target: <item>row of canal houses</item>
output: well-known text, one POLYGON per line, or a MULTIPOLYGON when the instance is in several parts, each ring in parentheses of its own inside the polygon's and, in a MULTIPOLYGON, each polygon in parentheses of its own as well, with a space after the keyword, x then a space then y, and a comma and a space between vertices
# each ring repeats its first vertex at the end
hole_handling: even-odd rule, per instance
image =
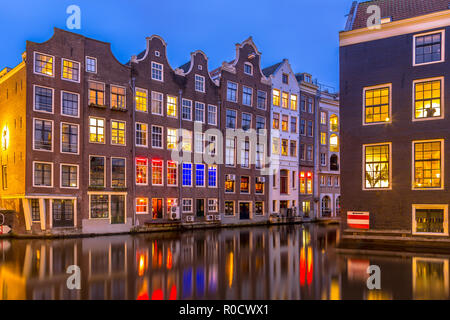
POLYGON ((339 114, 338 95, 324 90, 307 74, 295 74, 286 59, 266 69, 261 69, 261 54, 251 38, 237 45, 235 59, 210 72, 207 56, 201 51, 191 53, 190 61, 175 69, 168 63, 166 42, 156 35, 146 38, 146 49, 124 65, 114 57, 109 44, 56 28, 53 37, 42 44, 28 41, 20 64, 13 69, 5 68, 0 74, 1 179, 0 204, 4 224, 12 226, 15 233, 118 233, 159 226, 163 223, 188 224, 244 224, 267 223, 273 216, 297 219, 309 219, 339 215, 339 114))

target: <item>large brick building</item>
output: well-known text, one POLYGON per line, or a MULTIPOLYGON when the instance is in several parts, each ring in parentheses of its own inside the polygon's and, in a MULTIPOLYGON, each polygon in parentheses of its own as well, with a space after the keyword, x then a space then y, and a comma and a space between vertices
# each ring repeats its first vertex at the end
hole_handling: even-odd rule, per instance
POLYGON ((341 129, 342 149, 342 198, 344 239, 390 239, 394 241, 411 240, 441 240, 426 243, 449 245, 448 223, 448 184, 450 177, 446 164, 449 135, 447 109, 449 98, 444 94, 448 85, 449 60, 446 45, 449 41, 450 12, 447 0, 378 0, 353 4, 345 31, 340 34, 341 110, 342 125, 341 129), (373 18, 367 9, 373 5, 378 6, 381 13, 379 26, 373 26, 373 18))

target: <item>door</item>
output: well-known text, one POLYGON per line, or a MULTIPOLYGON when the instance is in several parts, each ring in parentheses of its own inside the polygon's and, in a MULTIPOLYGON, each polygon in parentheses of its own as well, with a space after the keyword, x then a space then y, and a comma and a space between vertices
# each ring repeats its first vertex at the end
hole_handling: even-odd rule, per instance
POLYGON ((125 222, 125 195, 111 195, 111 224, 124 224, 125 222))
POLYGON ((158 198, 153 198, 152 201, 152 213, 153 219, 162 219, 163 211, 163 207, 162 209, 163 204, 162 199, 158 198))
POLYGON ((197 199, 196 202, 196 216, 199 217, 204 217, 205 211, 205 200, 203 199, 197 199))
POLYGON ((239 204, 239 208, 240 218, 241 220, 245 220, 250 219, 250 203, 246 202, 242 202, 239 204))
POLYGON ((56 199, 52 201, 52 227, 74 227, 74 212, 75 200, 70 200, 56 199))

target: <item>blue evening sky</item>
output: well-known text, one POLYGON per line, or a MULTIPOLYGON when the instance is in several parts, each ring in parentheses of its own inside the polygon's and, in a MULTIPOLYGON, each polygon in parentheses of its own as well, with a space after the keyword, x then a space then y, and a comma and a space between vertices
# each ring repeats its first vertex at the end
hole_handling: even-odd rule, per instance
POLYGON ((119 0, 1 0, 0 11, 0 69, 6 66, 13 67, 21 61, 20 55, 25 49, 25 40, 40 42, 48 40, 53 33, 53 27, 66 29, 66 8, 73 3, 81 8, 82 20, 81 30, 71 30, 85 36, 111 43, 113 52, 119 60, 124 63, 128 61, 131 55, 137 54, 145 49, 145 37, 155 34, 162 36, 168 44, 168 57, 173 68, 178 67, 189 60, 190 53, 198 49, 203 50, 209 58, 209 69, 214 69, 224 61, 228 61, 234 58, 235 50, 234 44, 243 41, 251 35, 262 54, 262 68, 266 67, 278 62, 284 58, 288 58, 295 72, 309 72, 322 83, 337 88, 339 79, 338 69, 338 34, 345 26, 346 18, 353 0, 182 0, 119 0))

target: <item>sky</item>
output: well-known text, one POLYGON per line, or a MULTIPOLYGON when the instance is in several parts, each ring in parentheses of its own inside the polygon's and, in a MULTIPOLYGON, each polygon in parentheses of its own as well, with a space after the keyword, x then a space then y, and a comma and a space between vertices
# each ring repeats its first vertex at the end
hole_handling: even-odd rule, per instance
POLYGON ((21 54, 25 51, 26 41, 43 42, 52 37, 54 27, 76 32, 88 37, 111 43, 113 52, 120 62, 126 63, 132 55, 136 55, 146 48, 145 38, 154 34, 160 35, 168 43, 167 52, 170 64, 175 68, 189 61, 191 51, 203 50, 209 58, 209 69, 213 70, 223 62, 232 60, 235 55, 235 44, 243 41, 251 35, 262 56, 262 69, 285 59, 289 59, 294 72, 309 72, 321 83, 332 87, 337 90, 339 85, 339 56, 338 33, 343 29, 353 0, 185 0, 69 0, 0 0, 0 44, 0 70, 7 66, 12 67, 21 62, 21 54), (68 30, 66 23, 69 16, 66 12, 69 5, 78 5, 81 10, 81 30, 68 30))

